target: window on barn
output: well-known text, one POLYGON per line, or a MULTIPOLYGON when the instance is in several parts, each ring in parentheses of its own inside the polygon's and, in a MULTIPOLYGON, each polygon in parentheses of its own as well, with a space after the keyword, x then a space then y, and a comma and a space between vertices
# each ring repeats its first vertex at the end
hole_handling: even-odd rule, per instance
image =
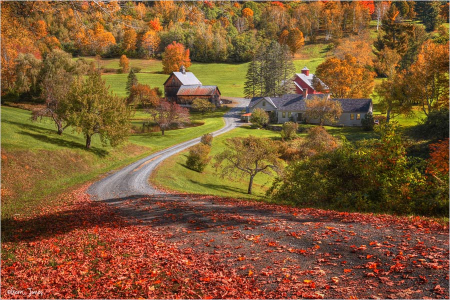
POLYGON ((361 118, 360 114, 356 114, 356 119, 359 120, 360 120, 360 116, 361 118))
POLYGON ((262 106, 266 106, 266 102, 264 100, 262 103, 262 106))
POLYGON ((350 114, 350 120, 354 120, 354 114, 350 114))

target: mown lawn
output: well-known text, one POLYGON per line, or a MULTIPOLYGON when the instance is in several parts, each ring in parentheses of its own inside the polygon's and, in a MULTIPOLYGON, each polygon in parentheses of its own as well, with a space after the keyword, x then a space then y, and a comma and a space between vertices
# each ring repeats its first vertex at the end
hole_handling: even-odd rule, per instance
MULTIPOLYGON (((258 174, 255 178, 253 186, 253 195, 247 195, 248 181, 248 176, 233 178, 222 178, 213 166, 214 158, 209 164, 203 172, 201 173, 188 169, 185 164, 188 152, 187 150, 165 160, 152 175, 150 181, 154 184, 170 190, 180 191, 189 193, 211 195, 227 197, 254 199, 260 199, 264 197, 266 191, 270 186, 275 175, 258 174)), ((214 138, 211 152, 211 156, 217 155, 224 149, 225 145, 224 143, 227 138, 236 137, 243 137, 251 135, 260 137, 273 138, 279 139, 279 133, 274 131, 251 129, 248 127, 241 127, 214 138)))
MULTIPOLYGON (((193 62, 189 70, 193 72, 203 85, 217 85, 223 96, 234 97, 243 97, 243 92, 248 63, 204 63, 193 62)), ((164 88, 163 84, 169 75, 162 73, 162 64, 160 60, 133 59, 129 59, 131 67, 137 67, 141 68, 141 72, 136 74, 140 83, 149 85, 152 87, 159 87, 163 92, 164 88)), ((297 73, 301 72, 301 69, 306 66, 314 73, 318 65, 324 61, 327 54, 326 44, 306 45, 294 61, 295 68, 297 73)), ((110 87, 113 92, 119 96, 124 97, 126 96, 125 88, 128 74, 104 73, 102 77, 110 87)), ((114 69, 119 69, 119 59, 105 59, 100 61, 100 66, 105 68, 114 69)), ((86 57, 87 60, 94 60, 90 57, 86 57)))
POLYGON ((168 130, 163 137, 160 132, 137 134, 131 135, 127 143, 116 148, 108 146, 103 147, 98 137, 94 135, 91 149, 86 151, 84 137, 68 127, 61 136, 56 134, 55 126, 50 121, 38 122, 31 122, 29 111, 16 108, 2 106, 1 150, 2 166, 2 217, 10 217, 15 214, 29 214, 52 201, 53 197, 69 188, 93 179, 114 169, 119 168, 154 152, 219 129, 224 125, 222 116, 225 110, 203 115, 199 114, 192 114, 192 121, 204 125, 176 130, 168 130))

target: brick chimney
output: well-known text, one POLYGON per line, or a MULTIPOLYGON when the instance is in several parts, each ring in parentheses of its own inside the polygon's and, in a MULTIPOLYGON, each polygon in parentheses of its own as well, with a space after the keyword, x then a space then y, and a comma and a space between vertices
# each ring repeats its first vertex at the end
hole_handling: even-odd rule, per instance
POLYGON ((184 66, 183 64, 180 68, 180 72, 183 74, 186 74, 186 71, 184 66))
POLYGON ((307 76, 309 76, 309 70, 306 66, 300 71, 307 76))
POLYGON ((306 99, 308 95, 308 88, 304 88, 303 91, 303 100, 307 100, 306 99))

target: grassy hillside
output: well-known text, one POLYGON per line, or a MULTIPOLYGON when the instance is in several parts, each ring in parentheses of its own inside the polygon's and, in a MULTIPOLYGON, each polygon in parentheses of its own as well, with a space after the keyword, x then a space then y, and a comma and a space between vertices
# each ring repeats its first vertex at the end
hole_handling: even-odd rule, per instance
MULTIPOLYGON (((236 97, 243 97, 243 92, 248 63, 233 64, 231 63, 203 63, 193 62, 189 70, 194 73, 203 85, 217 85, 223 96, 236 97)), ((162 74, 162 64, 160 60, 148 59, 129 59, 130 63, 130 67, 139 67, 141 70, 137 77, 140 83, 147 84, 153 87, 158 87, 163 91, 163 84, 168 77, 168 74, 162 74)), ((302 68, 306 66, 314 73, 318 65, 323 62, 330 53, 328 50, 328 44, 314 44, 304 46, 297 55, 294 61, 296 72, 300 72, 302 68)), ((106 73, 102 75, 106 82, 117 95, 124 97, 126 96, 125 86, 128 74, 122 74, 106 73)), ((119 58, 114 59, 101 59, 98 66, 108 69, 119 69, 119 58)), ((93 57, 84 57, 89 61, 94 61, 93 57)))
MULTIPOLYGON (((253 189, 253 195, 246 194, 248 186, 248 180, 247 176, 240 178, 233 179, 227 178, 221 178, 210 162, 202 174, 189 169, 185 165, 186 159, 188 152, 187 150, 165 160, 152 175, 150 179, 152 183, 165 188, 190 193, 210 195, 215 195, 227 197, 258 199, 264 197, 265 192, 272 182, 273 177, 265 174, 258 174, 255 178, 253 189)), ((273 131, 250 129, 247 127, 242 127, 214 138, 211 152, 211 156, 218 154, 224 149, 224 142, 227 138, 234 137, 242 137, 251 135, 261 137, 278 138, 279 134, 273 131)))
POLYGON ((127 143, 116 148, 102 146, 98 137, 94 136, 91 150, 86 150, 84 146, 85 142, 83 136, 74 132, 69 127, 61 136, 57 135, 53 123, 49 122, 36 123, 30 120, 30 112, 25 110, 2 106, 2 113, 1 141, 2 185, 1 190, 2 200, 2 218, 11 216, 18 213, 23 214, 29 214, 43 205, 49 205, 55 195, 70 187, 90 180, 112 170, 128 164, 142 157, 170 146, 218 129, 223 126, 222 111, 204 115, 194 114, 193 119, 195 123, 204 125, 177 130, 166 131, 165 137, 159 132, 132 135, 127 143))

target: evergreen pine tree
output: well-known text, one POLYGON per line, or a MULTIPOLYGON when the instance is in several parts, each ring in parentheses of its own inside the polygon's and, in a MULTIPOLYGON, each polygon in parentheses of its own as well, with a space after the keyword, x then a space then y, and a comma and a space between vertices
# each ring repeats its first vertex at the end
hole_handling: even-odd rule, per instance
POLYGON ((418 19, 421 20, 425 27, 427 32, 433 31, 442 23, 442 19, 440 16, 440 11, 441 1, 432 1, 422 2, 420 1, 416 3, 416 10, 418 19))
POLYGON ((138 80, 133 70, 131 69, 129 72, 127 79, 126 87, 127 95, 129 95, 131 94, 131 90, 132 86, 133 86, 138 84, 138 80))

